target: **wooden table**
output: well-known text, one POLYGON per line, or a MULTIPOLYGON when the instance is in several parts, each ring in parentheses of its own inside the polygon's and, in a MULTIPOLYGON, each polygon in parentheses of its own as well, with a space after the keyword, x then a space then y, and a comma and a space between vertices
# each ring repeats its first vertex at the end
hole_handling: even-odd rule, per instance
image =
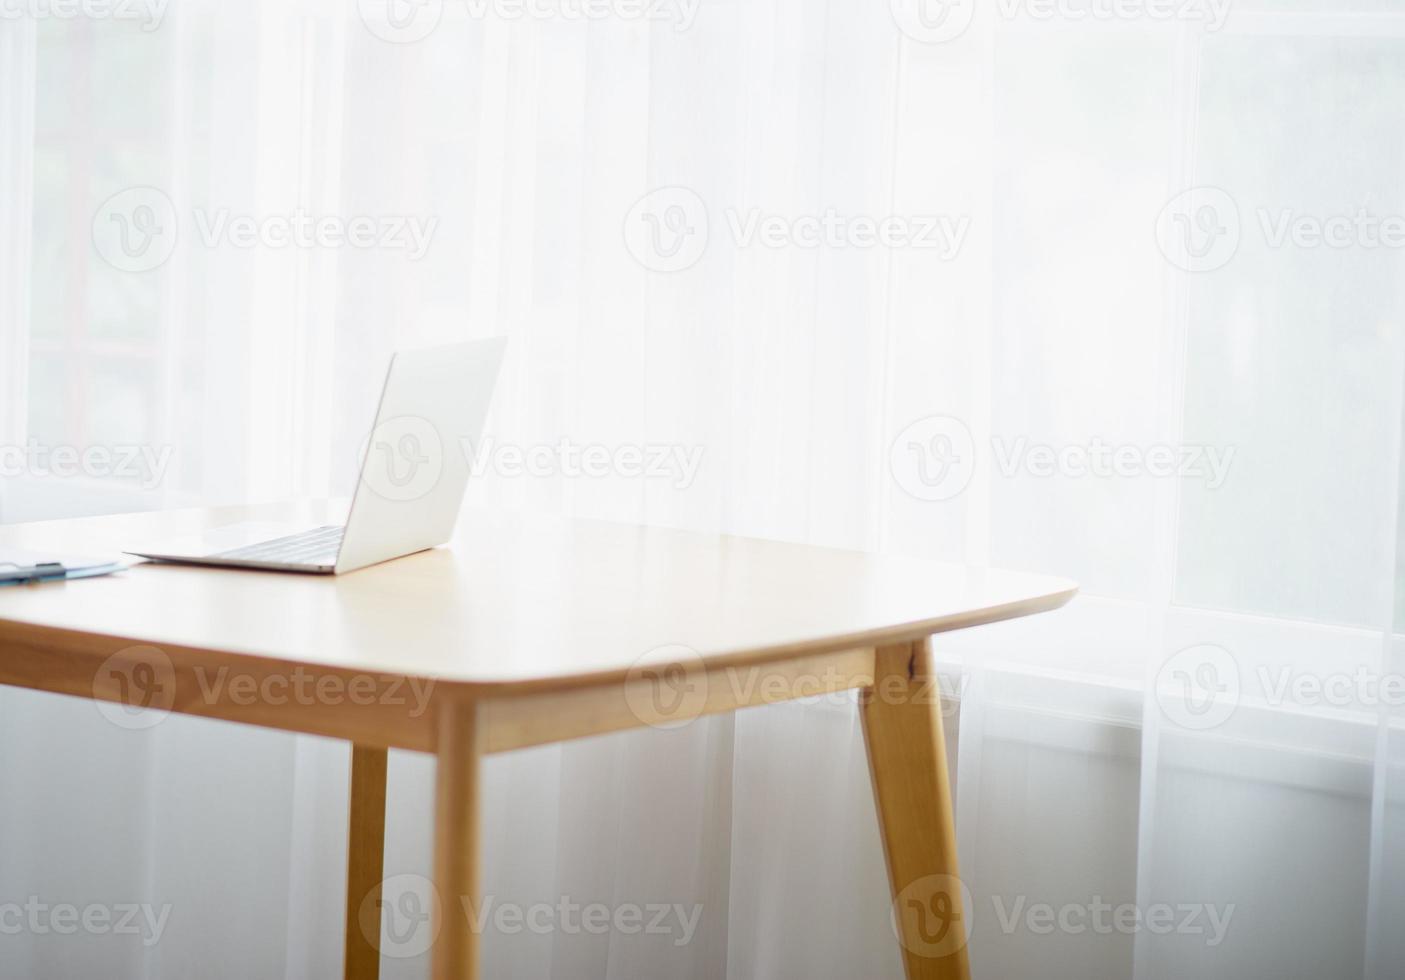
MULTIPOLYGON (((382 877, 387 748, 437 754, 434 879, 441 909, 432 954, 435 980, 476 977, 478 941, 458 898, 477 901, 479 770, 483 755, 643 726, 676 727, 704 714, 858 688, 878 812, 908 978, 965 977, 969 972, 939 700, 928 643, 931 634, 1035 613, 1065 604, 1076 588, 1065 580, 901 558, 653 528, 466 511, 452 545, 335 578, 145 564, 108 578, 0 589, 0 683, 94 699, 136 719, 166 710, 352 741, 346 977, 376 977, 379 965, 377 922, 358 928, 363 908, 377 909, 382 877)), ((83 519, 0 527, 0 545, 88 552, 136 547, 155 539, 245 520, 336 522, 341 514, 331 505, 301 504, 83 519)))

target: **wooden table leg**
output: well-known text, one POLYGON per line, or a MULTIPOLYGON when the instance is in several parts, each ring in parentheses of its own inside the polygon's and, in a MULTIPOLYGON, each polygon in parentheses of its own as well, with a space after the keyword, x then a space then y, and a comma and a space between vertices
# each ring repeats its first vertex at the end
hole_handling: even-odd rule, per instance
POLYGON ((929 640, 876 649, 875 686, 862 694, 861 711, 879 820, 906 973, 909 980, 969 980, 964 890, 958 875, 955 827, 941 717, 939 687, 932 667, 929 640))
POLYGON ((479 772, 483 746, 477 706, 472 703, 459 704, 447 703, 440 708, 437 730, 437 765, 434 836, 434 882, 439 900, 440 925, 433 951, 433 980, 477 980, 479 945, 477 933, 473 930, 467 904, 478 904, 479 772))
POLYGON ((387 749, 353 744, 351 759, 344 977, 348 980, 378 980, 380 960, 378 935, 369 935, 365 919, 369 917, 372 929, 379 925, 380 894, 383 878, 387 758, 387 749), (362 909, 368 901, 375 913, 363 918, 362 909))

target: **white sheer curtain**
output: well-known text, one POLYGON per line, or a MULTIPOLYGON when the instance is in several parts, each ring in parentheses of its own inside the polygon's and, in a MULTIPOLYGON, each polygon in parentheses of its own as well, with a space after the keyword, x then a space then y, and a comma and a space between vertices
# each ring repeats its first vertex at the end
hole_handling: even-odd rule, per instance
MULTIPOLYGON (((1037 570, 1078 578, 1085 593, 1063 612, 937 640, 950 681, 963 875, 972 892, 973 964, 978 977, 1398 977, 1405 973, 1405 717, 1401 524, 1404 182, 1405 2, 1370 0, 1158 4, 765 0, 593 6, 431 2, 414 5, 275 0, 55 8, 0 0, 0 512, 4 522, 114 510, 346 492, 384 358, 396 347, 499 332, 512 338, 473 504, 698 528, 1037 570), (510 453, 564 445, 672 453, 663 476, 611 465, 598 475, 514 475, 510 453), (32 449, 143 448, 163 465, 54 475, 32 449), (270 240, 302 215, 370 228, 370 245, 270 240)), ((852 705, 800 703, 695 725, 492 758, 487 771, 485 890, 501 903, 701 904, 696 935, 489 934, 487 977, 871 977, 900 975, 861 741, 852 705)), ((332 976, 340 964, 346 746, 173 717, 146 731, 117 730, 85 703, 4 690, 0 696, 0 902, 170 904, 162 937, 0 934, 0 973, 39 977, 332 976)), ((427 873, 431 760, 393 757, 387 875, 427 873)), ((383 976, 424 977, 425 957, 386 958, 383 976)))

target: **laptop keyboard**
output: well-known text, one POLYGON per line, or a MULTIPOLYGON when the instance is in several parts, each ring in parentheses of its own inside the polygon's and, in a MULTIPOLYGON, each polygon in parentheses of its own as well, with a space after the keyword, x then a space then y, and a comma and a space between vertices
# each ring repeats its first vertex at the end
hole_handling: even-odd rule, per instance
POLYGON ((300 565, 329 566, 335 565, 344 530, 343 526, 327 526, 215 554, 209 557, 255 562, 300 565))

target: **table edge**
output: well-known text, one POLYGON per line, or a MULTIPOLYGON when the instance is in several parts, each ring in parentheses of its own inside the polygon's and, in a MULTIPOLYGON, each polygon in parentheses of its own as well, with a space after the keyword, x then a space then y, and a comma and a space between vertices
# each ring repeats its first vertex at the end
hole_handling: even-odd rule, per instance
MULTIPOLYGON (((156 642, 151 639, 85 631, 0 618, 0 646, 9 643, 73 655, 96 664, 126 647, 149 646, 178 657, 188 666, 241 667, 273 671, 299 669, 316 674, 346 677, 365 675, 421 681, 469 695, 532 693, 588 687, 624 682, 633 667, 618 667, 575 674, 492 680, 422 674, 369 665, 359 669, 349 665, 334 665, 221 647, 197 647, 156 642)), ((797 657, 908 642, 925 637, 1053 611, 1067 604, 1080 590, 1070 581, 1065 588, 1030 598, 1020 599, 971 611, 917 620, 864 631, 803 639, 775 645, 698 654, 700 663, 709 669, 750 666, 789 660, 797 657)), ((16 684, 8 679, 12 674, 4 657, 0 655, 0 684, 45 689, 38 685, 16 684)))

